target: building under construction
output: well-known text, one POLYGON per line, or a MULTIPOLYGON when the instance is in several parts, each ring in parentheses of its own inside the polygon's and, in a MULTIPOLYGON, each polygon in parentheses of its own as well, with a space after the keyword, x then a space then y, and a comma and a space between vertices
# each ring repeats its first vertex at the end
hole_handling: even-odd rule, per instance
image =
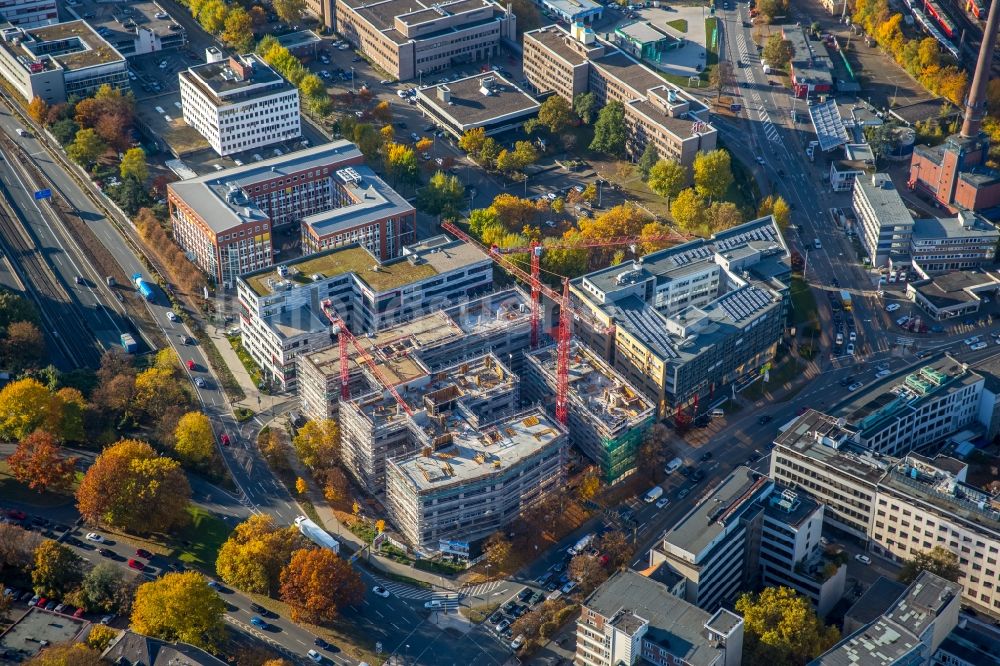
MULTIPOLYGON (((406 385, 433 370, 451 365, 460 359, 492 352, 515 372, 521 371, 523 352, 529 348, 530 325, 530 308, 528 296, 517 289, 508 289, 483 296, 462 304, 429 314, 358 339, 378 366, 380 374, 395 385, 406 385)), ((335 346, 298 357, 299 394, 304 416, 314 420, 334 417, 338 409, 342 386, 339 348, 335 346)), ((349 349, 349 397, 357 397, 372 391, 379 385, 369 368, 359 362, 357 350, 349 349)))
MULTIPOLYGON (((637 469, 637 453, 645 433, 655 419, 655 405, 651 400, 631 385, 616 371, 585 346, 573 339, 570 346, 568 373, 569 382, 568 403, 568 427, 570 441, 599 466, 603 482, 613 484, 637 469)), ((557 381, 557 346, 551 345, 525 355, 525 369, 522 389, 525 399, 541 402, 553 414, 557 381)))

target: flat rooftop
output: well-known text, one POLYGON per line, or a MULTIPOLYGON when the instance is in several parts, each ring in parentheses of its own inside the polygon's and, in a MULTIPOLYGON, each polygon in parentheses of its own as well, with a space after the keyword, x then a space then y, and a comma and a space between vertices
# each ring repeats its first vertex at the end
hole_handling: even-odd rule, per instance
POLYGON ((255 54, 247 54, 240 57, 248 67, 249 75, 244 77, 232 67, 229 59, 216 62, 200 64, 189 68, 179 75, 199 86, 217 106, 224 106, 236 101, 242 102, 257 96, 272 95, 282 90, 290 90, 294 88, 262 59, 255 54), (238 92, 242 94, 233 95, 238 92))
POLYGON ((183 157, 211 147, 207 139, 184 120, 179 96, 176 92, 171 94, 157 97, 153 104, 138 104, 134 112, 151 133, 166 143, 169 151, 178 157, 183 157))
POLYGON ((537 112, 540 103, 507 79, 495 72, 478 74, 451 82, 419 89, 417 95, 420 103, 434 108, 438 114, 452 119, 456 125, 461 127, 489 125, 498 121, 531 115, 537 112), (488 89, 489 95, 483 92, 488 89))
POLYGON ((637 21, 616 27, 615 32, 641 43, 657 42, 663 40, 674 42, 680 41, 678 38, 668 34, 647 21, 637 21))
MULTIPOLYGON (((476 247, 441 235, 430 238, 404 248, 404 256, 383 263, 359 244, 330 250, 280 264, 288 268, 288 279, 299 284, 307 284, 316 281, 350 273, 358 280, 378 293, 418 282, 436 275, 460 269, 479 262, 488 262, 487 257, 476 247), (378 271, 371 270, 378 265, 378 271)), ((276 265, 240 277, 260 296, 265 296, 285 289, 278 282, 276 265)))
POLYGON ((0 648, 19 651, 23 654, 33 656, 39 653, 43 643, 54 645, 71 642, 89 625, 87 621, 33 607, 0 636, 0 648))
POLYGON ((1000 234, 996 226, 981 216, 969 211, 960 211, 958 216, 946 218, 922 218, 914 220, 913 235, 913 241, 956 239, 963 239, 978 240, 986 238, 996 239, 1000 234))
POLYGON ((303 222, 314 236, 320 238, 389 217, 404 216, 414 212, 415 208, 379 177, 367 165, 357 165, 348 169, 336 170, 332 176, 352 201, 348 204, 330 209, 302 218, 303 222))
MULTIPOLYGON (((692 136, 691 131, 694 120, 689 117, 680 117, 670 116, 655 105, 645 99, 629 101, 629 106, 648 118, 664 129, 682 140, 692 136)), ((709 124, 708 129, 715 130, 709 124)))
POLYGON ((978 301, 979 297, 971 290, 978 287, 986 287, 998 284, 998 280, 989 274, 970 271, 955 271, 935 276, 927 280, 922 280, 911 284, 914 289, 929 302, 937 308, 945 308, 978 301))
POLYGON ((591 61, 591 65, 600 69, 637 93, 636 97, 644 97, 649 89, 665 84, 664 79, 625 53, 619 50, 615 50, 607 54, 591 61))
MULTIPOLYGON (((597 422, 602 428, 613 432, 634 427, 653 416, 655 405, 643 394, 630 385, 614 370, 574 338, 571 342, 569 365, 570 399, 575 401, 583 408, 583 412, 597 422)), ((555 344, 533 351, 529 355, 548 376, 551 382, 556 383, 557 348, 555 344)))
POLYGON ((550 25, 531 31, 525 32, 524 37, 529 40, 535 40, 554 56, 574 66, 583 64, 588 61, 587 53, 596 54, 603 53, 603 45, 596 43, 592 45, 585 45, 571 38, 568 32, 557 25, 550 25))
POLYGON ((563 13, 571 17, 584 17, 598 12, 603 10, 602 6, 592 0, 543 0, 544 5, 563 13))
POLYGON ((540 408, 535 407, 516 415, 502 419, 480 430, 466 429, 454 432, 450 444, 433 452, 428 456, 418 454, 390 462, 418 492, 440 491, 451 486, 499 474, 529 457, 537 454, 554 445, 565 437, 565 432, 540 408))
POLYGON ((470 27, 476 22, 483 23, 485 21, 471 21, 472 17, 466 17, 465 21, 455 22, 454 16, 489 7, 493 9, 493 15, 504 10, 490 0, 456 0, 452 2, 434 3, 430 0, 345 0, 345 4, 385 36, 398 44, 404 44, 412 40, 395 27, 397 18, 407 27, 435 21, 441 21, 442 29, 422 34, 413 41, 423 40, 470 27))
POLYGON ((276 38, 279 44, 289 49, 293 49, 312 44, 318 44, 322 43, 322 39, 317 34, 311 30, 302 30, 281 35, 276 38))
POLYGON ((858 481, 873 486, 884 476, 888 468, 887 463, 875 458, 862 448, 850 442, 853 432, 838 423, 837 418, 810 409, 798 418, 783 432, 775 438, 775 445, 787 447, 798 454, 806 456, 849 475, 858 481))
POLYGON ((303 335, 319 333, 330 329, 331 324, 322 312, 314 312, 311 307, 306 306, 289 310, 284 310, 276 314, 266 317, 265 321, 271 330, 282 340, 291 340, 303 335))
POLYGON ((913 227, 915 223, 896 188, 888 174, 877 173, 870 177, 858 178, 855 182, 855 186, 864 196, 876 213, 880 226, 892 226, 913 227))
POLYGON ((714 488, 709 496, 703 499, 692 509, 672 528, 665 533, 663 541, 676 549, 690 553, 697 559, 703 550, 728 529, 730 521, 736 519, 759 498, 760 493, 770 483, 768 477, 741 465, 714 488))
POLYGON ((137 30, 149 30, 162 37, 179 36, 185 31, 162 6, 151 0, 131 0, 127 3, 110 3, 93 0, 76 0, 74 5, 65 7, 68 12, 78 18, 84 19, 109 42, 118 44, 123 40, 135 40, 137 30))
POLYGON ((25 58, 24 68, 29 69, 31 62, 40 62, 43 71, 61 68, 69 72, 124 61, 125 57, 83 20, 75 20, 39 27, 22 29, 14 27, 7 23, 0 24, 0 46, 16 57, 25 58), (21 39, 20 44, 14 45, 13 39, 21 39))
POLYGON ((721 650, 707 636, 705 626, 714 621, 713 627, 720 631, 731 630, 738 622, 731 613, 724 612, 713 615, 671 594, 665 585, 629 569, 615 573, 584 600, 582 605, 606 618, 612 618, 620 614, 636 626, 641 626, 640 619, 648 622, 649 628, 643 640, 661 645, 673 655, 691 666, 707 666, 719 663, 721 650))
POLYGON ((809 495, 803 491, 777 487, 764 504, 764 512, 766 516, 785 524, 797 527, 808 517, 812 515, 819 507, 819 503, 809 495))

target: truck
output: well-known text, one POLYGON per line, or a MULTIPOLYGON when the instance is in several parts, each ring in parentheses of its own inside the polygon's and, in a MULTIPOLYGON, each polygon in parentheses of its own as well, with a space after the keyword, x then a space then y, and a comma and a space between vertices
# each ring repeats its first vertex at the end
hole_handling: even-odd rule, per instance
POLYGON ((144 280, 141 273, 136 273, 131 277, 136 288, 146 301, 154 301, 155 293, 151 284, 144 280))
POLYGON ((666 474, 671 474, 678 469, 683 465, 683 461, 681 457, 677 457, 672 460, 666 465, 665 470, 666 474))
POLYGON ((648 491, 644 496, 644 501, 647 503, 652 503, 659 499, 663 494, 663 488, 658 485, 648 491))
POLYGON ((303 535, 314 543, 321 547, 332 550, 335 554, 339 554, 339 542, 331 535, 306 516, 302 515, 296 518, 294 523, 298 529, 303 535))
POLYGON ((135 338, 129 333, 123 333, 120 337, 121 344, 125 352, 131 354, 137 352, 137 344, 135 338))
POLYGON ((844 290, 840 291, 841 300, 843 305, 843 309, 848 312, 852 310, 852 302, 850 293, 844 290))
POLYGON ((593 541, 595 537, 594 533, 589 533, 577 541, 568 551, 570 555, 576 555, 584 551, 593 541))

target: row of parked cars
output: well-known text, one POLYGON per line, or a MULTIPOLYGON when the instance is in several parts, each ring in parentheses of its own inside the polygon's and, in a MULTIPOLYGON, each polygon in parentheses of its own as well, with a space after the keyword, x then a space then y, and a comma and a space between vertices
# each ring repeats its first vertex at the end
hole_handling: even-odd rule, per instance
MULTIPOLYGON (((86 612, 84 608, 76 608, 71 605, 62 603, 57 600, 36 594, 31 590, 24 590, 9 587, 4 589, 3 595, 9 597, 12 601, 24 603, 29 607, 34 607, 80 619, 86 612)), ((104 615, 100 620, 100 624, 108 624, 116 618, 115 614, 104 615)))
MULTIPOLYGON (((511 627, 516 620, 545 599, 545 595, 541 592, 525 586, 519 593, 516 599, 511 599, 493 614, 489 620, 498 635, 504 638, 511 639, 512 634, 511 627)), ((511 640, 510 647, 516 651, 524 644, 524 635, 519 635, 511 640)))

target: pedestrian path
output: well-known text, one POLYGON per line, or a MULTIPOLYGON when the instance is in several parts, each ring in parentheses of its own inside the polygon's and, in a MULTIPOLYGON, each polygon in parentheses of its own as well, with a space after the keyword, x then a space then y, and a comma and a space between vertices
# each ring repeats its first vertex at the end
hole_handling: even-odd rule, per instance
POLYGON ((496 580, 484 583, 463 587, 460 591, 462 598, 471 597, 476 597, 485 599, 492 592, 503 585, 506 581, 496 580))
POLYGON ((459 593, 439 592, 430 589, 422 588, 404 583, 386 579, 376 574, 372 574, 372 577, 379 586, 383 587, 393 595, 402 598, 423 601, 438 600, 447 605, 454 603, 457 607, 459 600, 459 593))

